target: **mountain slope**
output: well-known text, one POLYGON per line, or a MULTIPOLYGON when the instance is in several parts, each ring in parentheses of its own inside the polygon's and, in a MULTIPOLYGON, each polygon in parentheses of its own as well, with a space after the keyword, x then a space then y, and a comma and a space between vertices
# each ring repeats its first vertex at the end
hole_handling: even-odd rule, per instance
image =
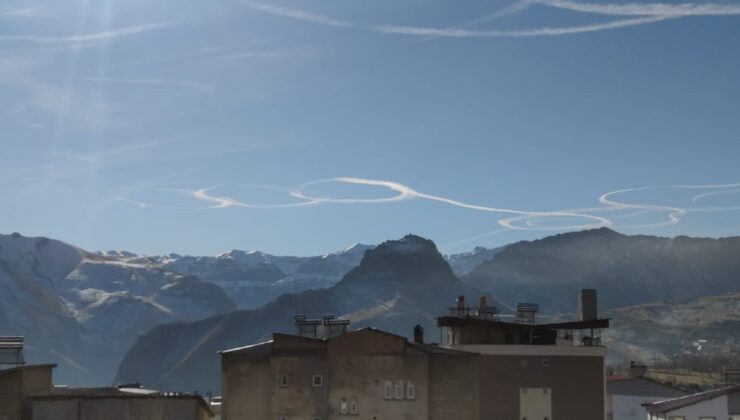
POLYGON ((244 310, 192 323, 182 323, 159 326, 140 338, 121 363, 117 377, 118 382, 135 381, 163 389, 213 391, 219 390, 219 362, 217 351, 253 343, 268 338, 273 331, 293 332, 293 315, 301 312, 313 318, 328 313, 350 319, 354 328, 370 325, 408 336, 413 325, 420 323, 431 333, 436 330, 434 318, 452 304, 458 295, 478 296, 480 292, 459 281, 431 241, 410 234, 399 241, 388 241, 371 250, 366 251, 362 262, 332 288, 285 295, 264 307, 254 310, 244 310))
POLYGON ((194 320, 234 310, 236 305, 216 286, 151 265, 133 263, 120 256, 106 256, 90 253, 62 242, 45 238, 29 238, 15 234, 0 236, 0 335, 23 335, 26 339, 26 359, 30 362, 53 362, 59 365, 56 374, 57 380, 74 385, 108 384, 124 351, 132 345, 138 335, 159 324, 181 320, 194 320))
POLYGON ((598 288, 601 310, 656 301, 669 302, 740 291, 740 237, 716 239, 683 237, 667 238, 623 235, 608 229, 598 229, 557 235, 534 241, 525 241, 509 245, 491 260, 481 264, 463 278, 465 282, 490 293, 501 301, 511 304, 522 301, 538 301, 543 311, 553 313, 571 312, 575 310, 574 289, 598 288))
POLYGON ((203 280, 218 285, 237 303, 238 307, 245 309, 259 307, 286 293, 295 293, 310 289, 331 287, 339 281, 346 273, 359 264, 366 250, 374 248, 369 245, 356 244, 339 252, 310 257, 277 256, 257 251, 247 251, 233 250, 215 257, 204 257, 182 256, 174 254, 158 257, 139 257, 130 260, 160 264, 165 269, 188 275, 196 276, 203 280))
POLYGON ((677 356, 740 356, 737 352, 740 347, 740 293, 699 298, 683 304, 652 303, 616 309, 606 314, 613 319, 612 327, 605 336, 612 358, 625 361, 638 360, 645 362, 663 362, 677 356))

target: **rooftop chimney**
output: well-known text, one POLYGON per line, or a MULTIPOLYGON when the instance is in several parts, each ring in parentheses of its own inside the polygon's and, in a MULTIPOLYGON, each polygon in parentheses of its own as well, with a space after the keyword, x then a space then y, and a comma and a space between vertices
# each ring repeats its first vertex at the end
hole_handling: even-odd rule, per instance
POLYGON ((483 313, 484 312, 485 312, 487 307, 488 307, 487 303, 487 299, 485 295, 481 295, 479 299, 479 312, 483 313))
POLYGON ((462 309, 461 310, 465 308, 465 296, 460 294, 457 300, 457 305, 458 309, 462 309))
POLYGON ((580 321, 587 321, 594 320, 598 319, 597 298, 597 293, 596 289, 582 289, 579 293, 578 300, 580 321))
POLYGON ((425 343, 424 342, 424 328, 419 324, 417 324, 414 328, 413 333, 414 331, 414 343, 421 344, 425 343))
POLYGON ((630 368, 629 373, 631 376, 644 377, 647 371, 647 366, 645 365, 638 364, 631 360, 630 364, 630 368))

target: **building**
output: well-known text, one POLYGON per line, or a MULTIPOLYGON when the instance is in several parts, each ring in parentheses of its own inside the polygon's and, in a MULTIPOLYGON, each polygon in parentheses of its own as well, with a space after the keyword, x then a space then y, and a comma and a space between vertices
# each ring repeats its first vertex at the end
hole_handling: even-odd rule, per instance
POLYGON ((740 420, 740 385, 702 392, 691 395, 644 404, 648 420, 740 420))
POLYGON ((143 392, 133 389, 128 390, 115 388, 90 388, 68 389, 61 388, 45 394, 30 396, 31 415, 27 420, 210 420, 213 415, 208 405, 200 396, 192 395, 164 395, 157 392, 143 392))
POLYGON ((173 395, 134 388, 74 388, 54 387, 52 379, 54 364, 44 365, 22 365, 0 371, 0 420, 211 420, 212 414, 207 404, 200 396, 190 395, 173 395))
POLYGON ((607 420, 644 420, 646 415, 643 404, 688 395, 685 392, 645 377, 646 366, 631 364, 629 375, 616 375, 607 377, 607 420))
MULTIPOLYGON (((477 309, 468 308, 462 296, 450 315, 438 318, 442 339, 440 344, 425 344, 420 326, 415 329, 413 342, 404 337, 370 328, 347 332, 347 327, 330 320, 309 320, 301 315, 296 317, 297 335, 275 333, 269 341, 222 352, 222 419, 230 420, 275 419, 279 420, 360 418, 371 420, 451 419, 462 420, 547 420, 556 419, 603 420, 605 416, 605 348, 600 346, 599 329, 608 327, 609 321, 596 318, 564 323, 536 324, 536 305, 520 304, 514 322, 503 322, 500 315, 482 299, 477 309)), ((595 307, 595 302, 584 302, 589 311, 595 307)))
POLYGON ((43 393, 49 393, 53 389, 52 378, 52 369, 57 366, 53 364, 46 364, 42 365, 21 365, 7 369, 0 370, 0 420, 25 420, 29 418, 31 410, 30 403, 27 398, 31 395, 43 393))

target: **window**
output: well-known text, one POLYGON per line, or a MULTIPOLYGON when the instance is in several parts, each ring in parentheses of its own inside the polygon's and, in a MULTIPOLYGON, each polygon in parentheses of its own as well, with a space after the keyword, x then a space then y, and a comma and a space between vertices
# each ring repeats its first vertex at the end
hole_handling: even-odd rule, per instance
POLYGON ((400 380, 397 380, 395 384, 395 399, 399 400, 404 399, 404 381, 400 380))
POLYGON ((345 398, 342 398, 341 402, 340 403, 340 414, 344 414, 344 415, 348 414, 348 404, 345 398))
POLYGON ((322 387, 323 385, 323 375, 313 375, 312 382, 312 386, 315 387, 322 387))
POLYGON ((352 399, 350 403, 350 414, 355 415, 359 414, 358 413, 358 404, 356 400, 354 399, 352 399))
POLYGON ((415 400, 415 384, 414 382, 409 380, 406 384, 406 398, 409 400, 415 400))
POLYGON ((393 398, 393 384, 391 380, 385 380, 384 383, 384 399, 389 400, 393 398))
POLYGON ((709 417, 703 416, 698 418, 700 419, 698 420, 716 420, 716 417, 712 416, 709 417))
POLYGON ((287 375, 281 375, 279 381, 280 387, 287 387, 288 385, 288 379, 287 375))
POLYGON ((673 416, 669 417, 669 420, 685 420, 687 419, 683 416, 673 416))

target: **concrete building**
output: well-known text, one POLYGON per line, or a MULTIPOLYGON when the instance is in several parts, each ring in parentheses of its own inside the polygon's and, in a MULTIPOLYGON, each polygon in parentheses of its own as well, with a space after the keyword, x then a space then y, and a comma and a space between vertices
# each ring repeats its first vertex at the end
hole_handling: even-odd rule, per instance
MULTIPOLYGON (((484 298, 476 310, 466 306, 461 296, 449 316, 438 318, 442 340, 440 344, 424 344, 421 328, 415 329, 414 340, 369 328, 318 337, 319 320, 306 320, 304 316, 297 317, 298 335, 274 334, 270 341, 222 352, 222 419, 227 420, 275 419, 280 420, 322 420, 352 418, 375 420, 450 419, 463 420, 603 420, 605 416, 605 348, 600 346, 599 329, 608 327, 608 320, 595 319, 553 324, 535 323, 536 305, 520 305, 515 322, 502 322, 494 308, 488 307, 484 298)), ((594 306, 584 301, 584 307, 591 311, 594 306)))
POLYGON ((0 420, 24 420, 29 418, 31 407, 27 398, 31 395, 42 393, 49 393, 53 389, 52 376, 52 370, 57 365, 49 364, 42 365, 23 365, 7 369, 0 370, 0 420))
POLYGON ((158 393, 141 393, 134 390, 128 391, 115 388, 84 388, 82 389, 57 389, 50 393, 42 395, 30 396, 31 415, 27 420, 209 420, 213 417, 207 404, 200 396, 190 395, 162 395, 158 393))
POLYGON ((115 388, 91 388, 73 389, 53 386, 52 372, 55 365, 23 365, 8 369, 0 370, 0 420, 211 420, 212 414, 207 404, 201 397, 189 395, 166 395, 136 388, 123 389, 115 388))
POLYGON ((688 395, 687 393, 675 388, 657 382, 644 376, 645 372, 645 367, 632 364, 630 374, 626 375, 611 376, 607 378, 607 420, 644 420, 646 413, 644 404, 688 395))
POLYGON ((648 420, 740 420, 740 386, 732 386, 691 395, 645 404, 648 420))
POLYGON ((459 397, 458 389, 477 390, 474 358, 471 354, 407 342, 407 338, 369 328, 365 328, 327 339, 319 339, 274 333, 272 341, 222 352, 223 394, 222 418, 226 420, 247 419, 326 419, 352 416, 369 419, 474 419, 475 407, 474 391, 459 397), (430 412, 430 407, 444 407, 444 411, 430 412))

